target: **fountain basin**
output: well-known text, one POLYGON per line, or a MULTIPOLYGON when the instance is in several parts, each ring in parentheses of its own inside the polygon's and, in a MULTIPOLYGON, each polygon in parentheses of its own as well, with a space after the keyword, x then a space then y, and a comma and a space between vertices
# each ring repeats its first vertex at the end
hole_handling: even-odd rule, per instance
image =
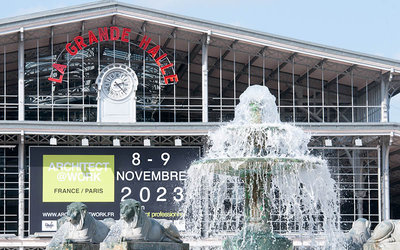
POLYGON ((124 241, 126 242, 121 242, 113 245, 112 247, 108 247, 105 243, 101 243, 101 249, 118 250, 189 250, 189 244, 185 243, 163 242, 146 242, 128 241, 124 241))
POLYGON ((258 249, 279 250, 293 250, 293 242, 287 238, 280 235, 274 233, 270 231, 270 229, 261 224, 250 224, 237 235, 233 237, 226 239, 223 243, 223 249, 230 250, 254 250, 258 249))

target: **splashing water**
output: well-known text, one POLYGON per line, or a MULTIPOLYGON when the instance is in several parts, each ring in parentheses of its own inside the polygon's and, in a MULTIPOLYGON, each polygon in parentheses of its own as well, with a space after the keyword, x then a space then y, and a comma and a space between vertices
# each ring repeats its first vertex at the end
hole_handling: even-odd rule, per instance
POLYGON ((188 177, 185 185, 186 191, 186 199, 183 207, 187 228, 191 234, 199 237, 216 236, 229 232, 238 233, 246 229, 255 230, 262 228, 287 235, 295 235, 296 239, 307 241, 311 247, 318 247, 317 237, 325 237, 325 248, 337 249, 344 248, 338 240, 339 234, 339 203, 334 180, 330 176, 327 163, 320 158, 309 155, 307 145, 311 137, 299 128, 280 122, 274 97, 265 86, 253 85, 240 96, 240 103, 235 109, 235 119, 230 123, 209 134, 209 149, 203 159, 193 163, 188 172, 188 177))

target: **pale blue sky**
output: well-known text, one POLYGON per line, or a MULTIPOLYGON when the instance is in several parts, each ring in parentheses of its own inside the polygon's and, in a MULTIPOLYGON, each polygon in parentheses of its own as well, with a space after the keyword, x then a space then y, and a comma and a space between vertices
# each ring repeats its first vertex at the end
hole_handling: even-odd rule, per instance
MULTIPOLYGON (((313 0, 289 0, 285 1, 271 0, 182 0, 125 0, 124 2, 174 13, 243 27, 312 42, 400 60, 400 1, 396 0, 333 0, 329 1, 313 0)), ((8 17, 57 8, 61 8, 84 3, 93 2, 88 0, 70 0, 66 1, 44 0, 35 1, 21 0, 12 0, 4 4, 0 10, 0 17, 8 17)), ((391 121, 400 122, 400 94, 391 101, 391 121)))

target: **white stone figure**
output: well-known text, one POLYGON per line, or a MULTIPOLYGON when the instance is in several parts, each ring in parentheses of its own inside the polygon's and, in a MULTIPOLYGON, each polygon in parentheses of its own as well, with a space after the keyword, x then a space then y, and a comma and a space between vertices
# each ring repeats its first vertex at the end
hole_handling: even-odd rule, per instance
POLYGON ((371 236, 368 240, 366 244, 364 244, 364 250, 400 250, 400 220, 386 220, 379 223, 374 230, 371 236))
POLYGON ((345 235, 345 239, 347 243, 347 249, 350 250, 360 250, 363 248, 363 244, 367 242, 371 235, 370 232, 370 228, 371 224, 369 220, 362 218, 360 218, 353 222, 351 230, 347 233, 345 235))
POLYGON ((64 218, 60 220, 60 226, 53 238, 49 244, 47 249, 53 249, 61 246, 65 243, 100 243, 104 240, 108 233, 109 229, 106 224, 93 218, 87 211, 87 207, 85 204, 77 202, 79 203, 71 203, 67 208, 67 214, 64 218))
POLYGON ((139 241, 152 242, 171 242, 182 243, 179 232, 175 226, 170 222, 166 220, 157 221, 157 220, 147 217, 143 210, 142 211, 141 203, 132 199, 128 199, 121 202, 120 207, 120 218, 110 229, 110 231, 101 247, 109 247, 122 241, 131 242, 139 241))

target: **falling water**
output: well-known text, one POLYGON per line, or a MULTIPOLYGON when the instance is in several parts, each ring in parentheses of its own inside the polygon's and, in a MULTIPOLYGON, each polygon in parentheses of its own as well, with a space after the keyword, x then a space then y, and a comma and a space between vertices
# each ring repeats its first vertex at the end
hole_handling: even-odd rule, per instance
POLYGON ((317 246, 316 237, 324 236, 326 245, 333 249, 341 249, 340 243, 337 239, 339 228, 339 203, 334 180, 330 176, 327 164, 323 159, 309 155, 307 145, 311 136, 296 127, 280 122, 274 97, 266 87, 255 85, 248 88, 240 97, 240 103, 235 110, 235 119, 230 123, 209 134, 209 148, 203 159, 193 163, 189 170, 186 185, 186 199, 183 207, 187 228, 190 233, 199 237, 214 237, 229 232, 237 233, 247 227, 267 227, 273 232, 289 235, 296 235, 296 239, 307 241, 313 247, 317 246))

